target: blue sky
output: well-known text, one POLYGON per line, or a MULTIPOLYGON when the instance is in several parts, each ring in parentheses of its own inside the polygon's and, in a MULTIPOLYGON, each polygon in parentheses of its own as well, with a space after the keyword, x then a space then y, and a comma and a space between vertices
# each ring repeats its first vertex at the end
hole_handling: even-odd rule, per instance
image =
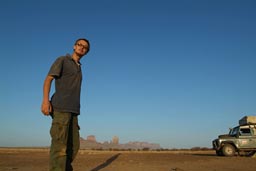
POLYGON ((189 148, 197 146, 206 147, 211 147, 211 142, 219 134, 226 133, 229 127, 237 126, 239 119, 246 115, 256 115, 256 76, 256 33, 256 2, 252 0, 183 0, 179 1, 169 0, 134 0, 54 1, 35 1, 29 0, 19 1, 0 1, 0 13, 1 25, 0 29, 1 65, 0 70, 2 74, 0 102, 1 108, 0 133, 0 146, 48 146, 50 142, 49 132, 51 121, 50 117, 43 116, 40 111, 42 96, 43 81, 51 65, 56 58, 67 53, 72 53, 73 44, 76 39, 82 37, 88 38, 91 43, 91 52, 81 60, 83 68, 83 81, 81 99, 81 114, 79 118, 79 123, 81 127, 81 136, 85 138, 89 135, 95 135, 97 140, 101 142, 110 140, 114 136, 119 136, 120 142, 125 143, 132 141, 145 141, 159 144, 164 148, 189 148))

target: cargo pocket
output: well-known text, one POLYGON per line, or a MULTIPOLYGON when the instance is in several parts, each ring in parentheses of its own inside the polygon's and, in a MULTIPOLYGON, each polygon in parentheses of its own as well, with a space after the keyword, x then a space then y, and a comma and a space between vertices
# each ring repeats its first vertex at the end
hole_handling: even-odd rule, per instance
POLYGON ((61 142, 59 143, 65 144, 67 143, 67 139, 69 127, 69 123, 68 119, 62 118, 57 118, 56 116, 53 120, 51 129, 50 130, 50 134, 52 138, 53 141, 61 142))

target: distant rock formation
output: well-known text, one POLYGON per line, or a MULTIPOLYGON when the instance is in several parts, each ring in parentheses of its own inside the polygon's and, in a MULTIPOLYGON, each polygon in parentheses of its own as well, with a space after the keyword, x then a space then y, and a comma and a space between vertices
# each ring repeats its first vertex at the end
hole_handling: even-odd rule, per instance
POLYGON ((116 136, 115 135, 112 139, 112 143, 115 144, 119 144, 119 138, 116 136))
POLYGON ((94 135, 89 135, 88 137, 87 135, 87 140, 92 142, 96 142, 96 139, 94 135))
POLYGON ((119 144, 119 138, 116 136, 114 136, 110 142, 106 141, 103 143, 97 142, 95 136, 93 135, 89 135, 86 140, 82 138, 80 138, 80 148, 83 149, 122 149, 129 150, 127 149, 136 150, 148 149, 150 150, 161 149, 161 147, 160 145, 155 143, 141 142, 135 141, 137 142, 129 142, 125 144, 119 144))

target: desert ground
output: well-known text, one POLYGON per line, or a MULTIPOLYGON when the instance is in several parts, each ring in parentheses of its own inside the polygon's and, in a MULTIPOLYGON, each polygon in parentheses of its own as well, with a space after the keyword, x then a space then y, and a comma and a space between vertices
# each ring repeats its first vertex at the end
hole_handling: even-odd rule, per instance
MULTIPOLYGON (((214 151, 159 151, 161 152, 153 151, 101 151, 81 150, 73 163, 74 171, 256 171, 256 158, 254 157, 237 156, 233 157, 220 157, 216 156, 214 151)), ((0 148, 0 171, 48 171, 49 151, 48 149, 32 149, 0 148)))

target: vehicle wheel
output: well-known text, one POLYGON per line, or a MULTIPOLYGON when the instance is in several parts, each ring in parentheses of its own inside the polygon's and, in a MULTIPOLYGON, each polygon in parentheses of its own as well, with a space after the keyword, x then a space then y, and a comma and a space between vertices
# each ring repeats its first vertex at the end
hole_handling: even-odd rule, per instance
POLYGON ((225 144, 222 148, 222 152, 224 156, 230 156, 228 157, 233 156, 235 155, 235 150, 234 146, 233 146, 230 144, 225 144))
POLYGON ((221 156, 223 156, 222 150, 216 150, 216 155, 221 156))

